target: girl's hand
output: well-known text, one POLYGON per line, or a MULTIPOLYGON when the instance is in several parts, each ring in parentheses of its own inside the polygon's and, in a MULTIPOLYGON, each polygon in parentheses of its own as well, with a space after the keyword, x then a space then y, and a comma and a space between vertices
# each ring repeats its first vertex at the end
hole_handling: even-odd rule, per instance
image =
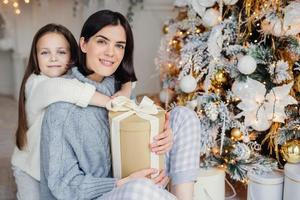
POLYGON ((129 175, 129 176, 122 179, 118 180, 116 184, 117 186, 118 187, 128 182, 128 181, 140 178, 145 178, 149 177, 153 174, 155 174, 159 171, 156 169, 155 169, 149 168, 151 169, 146 169, 135 172, 129 175))
POLYGON ((163 132, 154 137, 154 142, 151 144, 150 145, 151 151, 157 153, 155 154, 161 155, 166 153, 172 148, 173 142, 173 135, 172 131, 170 127, 170 114, 168 113, 166 113, 166 119, 163 132))

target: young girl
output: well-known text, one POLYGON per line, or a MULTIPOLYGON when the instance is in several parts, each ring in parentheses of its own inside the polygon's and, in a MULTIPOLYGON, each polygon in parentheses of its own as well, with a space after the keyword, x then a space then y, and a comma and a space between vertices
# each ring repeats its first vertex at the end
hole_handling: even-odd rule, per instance
MULTIPOLYGON (((40 134, 43 116, 46 108, 51 104, 59 101, 63 101, 85 107, 89 104, 95 106, 104 107, 111 98, 95 91, 95 86, 88 83, 83 83, 75 79, 56 78, 65 74, 71 64, 76 63, 78 58, 78 47, 76 41, 70 31, 63 26, 54 24, 48 24, 40 29, 34 37, 32 44, 28 65, 21 86, 19 100, 19 109, 18 128, 16 134, 16 146, 12 158, 12 163, 17 189, 17 198, 22 200, 26 199, 31 200, 39 200, 39 192, 40 168, 40 134)), ((134 72, 132 78, 126 80, 127 84, 123 81, 122 89, 113 96, 123 95, 129 97, 131 93, 131 84, 129 80, 135 81, 134 72)))

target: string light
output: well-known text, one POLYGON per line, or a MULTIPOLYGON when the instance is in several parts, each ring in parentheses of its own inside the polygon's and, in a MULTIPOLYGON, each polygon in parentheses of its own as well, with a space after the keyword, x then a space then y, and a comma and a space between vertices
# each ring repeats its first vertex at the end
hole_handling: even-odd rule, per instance
MULTIPOLYGON (((13 7, 14 11, 14 12, 16 15, 20 15, 21 13, 20 4, 19 2, 21 1, 15 0, 11 1, 7 0, 2 0, 2 3, 6 5, 10 5, 9 4, 13 7)), ((25 4, 29 4, 30 2, 30 0, 24 0, 25 4)))
POLYGON ((21 12, 20 9, 16 9, 15 12, 18 16, 21 12))
POLYGON ((14 2, 13 5, 14 8, 17 8, 19 6, 18 2, 14 2))

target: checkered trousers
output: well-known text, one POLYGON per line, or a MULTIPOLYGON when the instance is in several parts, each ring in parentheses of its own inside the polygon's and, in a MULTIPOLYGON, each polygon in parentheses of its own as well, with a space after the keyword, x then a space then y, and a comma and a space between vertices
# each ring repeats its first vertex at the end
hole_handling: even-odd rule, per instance
POLYGON ((196 181, 198 173, 199 168, 200 156, 200 123, 198 118, 195 112, 185 107, 178 106, 174 108, 171 112, 170 119, 170 125, 174 136, 172 149, 166 155, 166 170, 168 175, 172 181, 172 185, 175 185, 187 182, 196 181))
POLYGON ((156 185, 151 181, 147 179, 137 179, 129 182, 120 187, 116 188, 100 197, 96 199, 99 200, 176 200, 176 197, 170 193, 166 190, 156 185))

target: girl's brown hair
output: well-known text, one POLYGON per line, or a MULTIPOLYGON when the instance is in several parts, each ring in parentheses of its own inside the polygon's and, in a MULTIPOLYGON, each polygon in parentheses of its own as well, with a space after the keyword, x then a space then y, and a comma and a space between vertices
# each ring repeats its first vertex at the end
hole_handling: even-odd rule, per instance
POLYGON ((27 122, 25 106, 25 86, 28 79, 32 73, 36 74, 40 74, 40 71, 38 63, 36 46, 39 39, 48 33, 56 33, 61 34, 65 37, 68 42, 70 46, 71 59, 69 60, 71 61, 70 65, 78 62, 78 46, 76 41, 72 33, 65 27, 61 25, 55 24, 47 24, 38 31, 35 35, 33 39, 30 54, 29 59, 21 85, 19 94, 18 117, 18 125, 16 133, 16 145, 21 151, 27 143, 27 137, 26 133, 28 129, 27 122))

